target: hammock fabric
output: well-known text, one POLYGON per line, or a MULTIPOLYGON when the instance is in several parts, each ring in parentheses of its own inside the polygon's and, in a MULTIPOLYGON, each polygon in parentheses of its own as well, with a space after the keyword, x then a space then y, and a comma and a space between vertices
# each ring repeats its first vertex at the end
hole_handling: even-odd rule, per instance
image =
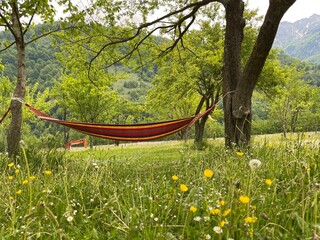
MULTIPOLYGON (((145 141, 152 140, 164 137, 175 133, 193 125, 195 122, 205 115, 210 113, 214 109, 215 105, 213 105, 209 108, 203 112, 197 115, 192 117, 169 121, 162 122, 141 124, 123 125, 117 125, 105 124, 91 123, 68 121, 61 120, 54 118, 34 108, 28 104, 25 104, 28 108, 42 120, 51 121, 76 130, 92 136, 109 139, 115 140, 128 141, 145 141)), ((1 123, 10 110, 10 108, 2 118, 0 122, 1 123)))

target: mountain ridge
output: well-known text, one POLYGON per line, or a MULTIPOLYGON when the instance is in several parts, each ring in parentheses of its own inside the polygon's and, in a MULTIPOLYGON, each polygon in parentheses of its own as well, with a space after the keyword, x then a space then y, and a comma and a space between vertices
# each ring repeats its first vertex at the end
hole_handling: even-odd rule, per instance
POLYGON ((320 15, 314 14, 308 18, 304 18, 296 21, 292 23, 290 22, 284 21, 280 23, 279 27, 273 46, 279 48, 283 49, 286 54, 304 61, 308 61, 318 63, 320 63, 320 15))

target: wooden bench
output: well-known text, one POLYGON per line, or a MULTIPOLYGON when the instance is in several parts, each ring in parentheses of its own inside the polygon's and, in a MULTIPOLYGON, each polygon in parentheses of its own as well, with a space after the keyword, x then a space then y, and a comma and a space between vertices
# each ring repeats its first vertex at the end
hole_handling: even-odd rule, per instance
POLYGON ((67 150, 71 150, 71 146, 76 145, 83 144, 83 147, 86 148, 87 146, 87 140, 85 139, 78 139, 80 140, 76 140, 68 142, 65 146, 67 150))

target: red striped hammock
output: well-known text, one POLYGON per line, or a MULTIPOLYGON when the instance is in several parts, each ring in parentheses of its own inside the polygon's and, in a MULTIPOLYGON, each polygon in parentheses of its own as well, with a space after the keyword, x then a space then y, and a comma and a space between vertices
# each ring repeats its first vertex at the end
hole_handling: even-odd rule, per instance
MULTIPOLYGON (((213 105, 209 108, 203 112, 195 116, 176 120, 153 123, 140 124, 124 125, 101 124, 95 123, 91 123, 68 121, 60 120, 52 117, 34 108, 28 104, 25 104, 28 108, 42 120, 51 121, 76 130, 92 136, 109 139, 115 140, 128 141, 145 141, 152 140, 164 137, 175 133, 193 125, 195 122, 205 115, 210 113, 214 109, 215 105, 213 105)), ((10 110, 9 108, 8 110, 0 121, 0 125, 10 110)))

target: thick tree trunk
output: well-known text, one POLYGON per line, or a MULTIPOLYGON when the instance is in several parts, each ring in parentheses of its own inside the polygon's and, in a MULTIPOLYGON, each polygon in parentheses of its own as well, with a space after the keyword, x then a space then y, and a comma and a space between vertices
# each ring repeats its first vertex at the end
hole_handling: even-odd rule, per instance
POLYGON ((245 25, 243 17, 244 5, 242 0, 232 0, 227 3, 225 7, 226 9, 226 30, 225 37, 224 58, 223 81, 222 89, 224 97, 223 101, 224 111, 225 133, 225 142, 226 146, 232 146, 233 143, 237 143, 239 139, 237 126, 241 123, 232 115, 233 97, 234 93, 238 84, 240 80, 241 72, 241 46, 243 38, 243 29, 245 25))
POLYGON ((243 29, 245 25, 243 17, 243 4, 242 0, 227 1, 225 6, 226 10, 226 32, 225 39, 224 70, 223 75, 224 79, 223 86, 223 94, 226 96, 224 100, 225 128, 225 144, 230 147, 235 144, 239 146, 247 145, 250 143, 251 131, 251 121, 252 117, 251 104, 252 94, 271 48, 280 22, 284 14, 296 0, 269 0, 270 5, 261 28, 255 45, 249 59, 244 68, 243 72, 241 72, 241 45, 243 37, 243 29))
MULTIPOLYGON (((17 83, 14 91, 13 98, 24 99, 25 95, 26 85, 26 70, 25 49, 25 45, 23 33, 16 4, 13 4, 12 7, 13 11, 12 12, 12 25, 13 23, 12 29, 16 44, 17 52, 17 60, 18 68, 17 83)), ((18 154, 19 148, 19 144, 21 137, 22 115, 22 105, 19 101, 12 99, 10 106, 12 114, 12 118, 7 137, 8 150, 9 156, 14 156, 18 154)))

